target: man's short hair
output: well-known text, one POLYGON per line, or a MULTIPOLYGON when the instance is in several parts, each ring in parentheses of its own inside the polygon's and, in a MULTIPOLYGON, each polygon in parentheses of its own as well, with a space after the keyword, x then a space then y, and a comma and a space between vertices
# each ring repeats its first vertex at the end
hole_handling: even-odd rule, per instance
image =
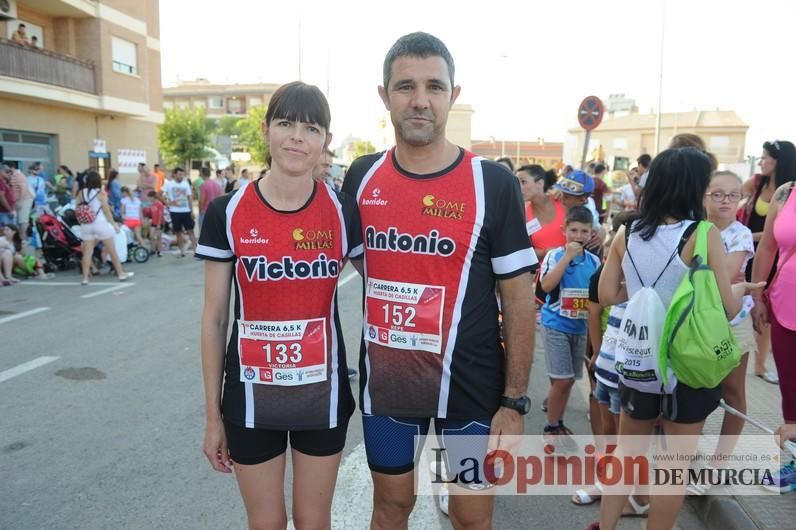
POLYGON ((389 90, 389 83, 392 75, 391 68, 395 60, 401 57, 415 57, 424 59, 430 57, 440 57, 444 59, 447 65, 452 88, 454 85, 454 80, 455 68, 454 61, 449 51, 443 42, 433 35, 423 32, 415 32, 400 37, 392 46, 385 57, 383 68, 383 85, 385 90, 389 90))
POLYGON ((20 23, 18 26, 18 28, 26 28, 26 25, 24 23, 20 23))
POLYGON ((641 166, 643 166, 645 170, 649 167, 652 159, 651 155, 645 153, 645 154, 640 155, 637 159, 637 163, 641 166))
POLYGON ((605 171, 606 171, 606 166, 600 163, 599 163, 594 166, 594 173, 601 173, 605 171))
POLYGON ((203 178, 209 178, 211 174, 210 168, 206 166, 204 166, 200 169, 200 173, 203 178))
POLYGON ((172 171, 173 174, 175 174, 179 172, 184 172, 184 170, 182 167, 176 166, 172 171))
POLYGON ((591 226, 593 222, 593 216, 590 210, 584 206, 576 206, 568 209, 565 219, 565 226, 575 222, 586 224, 591 226))

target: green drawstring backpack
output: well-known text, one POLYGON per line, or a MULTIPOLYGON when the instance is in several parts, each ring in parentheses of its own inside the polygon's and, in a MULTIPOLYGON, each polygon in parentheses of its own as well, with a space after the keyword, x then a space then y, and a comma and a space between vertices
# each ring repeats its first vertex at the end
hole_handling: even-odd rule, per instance
POLYGON ((702 220, 696 230, 696 239, 693 260, 689 270, 676 290, 666 316, 660 344, 658 362, 665 385, 667 372, 666 368, 670 364, 678 380, 693 388, 716 388, 740 362, 740 352, 728 322, 714 273, 708 266, 708 233, 713 224, 702 220))

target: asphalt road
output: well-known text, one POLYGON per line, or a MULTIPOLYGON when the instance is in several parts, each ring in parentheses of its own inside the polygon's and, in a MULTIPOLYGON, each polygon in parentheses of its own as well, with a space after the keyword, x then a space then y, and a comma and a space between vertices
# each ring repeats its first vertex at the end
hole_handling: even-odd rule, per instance
MULTIPOLYGON (((29 282, 0 289, 0 529, 187 528, 246 528, 246 517, 233 476, 212 472, 201 451, 204 423, 199 341, 203 278, 201 261, 167 255, 144 264, 129 264, 126 268, 136 273, 129 284, 121 284, 110 276, 99 277, 91 286, 81 287, 76 271, 61 273, 50 282, 29 282)), ((497 529, 579 529, 597 518, 599 506, 577 507, 565 496, 498 497, 494 525, 497 529)), ((334 502, 333 528, 368 528, 372 490, 362 444, 361 424, 356 416, 352 419, 334 502)), ((361 284, 350 267, 340 276, 339 303, 350 365, 357 366, 361 284)), ((543 354, 538 346, 529 392, 534 404, 526 420, 526 433, 539 434, 544 420, 538 406, 547 391, 543 354)), ((447 518, 436 509, 434 497, 419 497, 410 528, 451 528, 447 518)), ((585 387, 576 385, 567 415, 569 426, 577 433, 587 433, 585 387)), ((677 524, 680 529, 703 529, 692 509, 686 505, 677 524)), ((644 528, 643 519, 622 521, 620 529, 644 528)))

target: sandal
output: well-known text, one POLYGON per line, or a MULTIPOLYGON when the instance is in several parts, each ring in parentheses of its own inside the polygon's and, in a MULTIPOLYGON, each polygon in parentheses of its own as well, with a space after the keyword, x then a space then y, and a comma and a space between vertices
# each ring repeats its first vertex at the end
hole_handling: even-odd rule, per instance
POLYGON ((779 384, 778 375, 774 372, 769 371, 761 373, 755 375, 768 383, 775 384, 779 384))
POLYGON ((122 282, 126 281, 130 278, 134 276, 134 272, 126 272, 128 273, 124 273, 118 277, 119 281, 122 282))
POLYGON ((576 505, 581 506, 589 505, 595 503, 601 499, 602 490, 599 485, 595 485, 595 489, 599 490, 599 494, 593 495, 589 494, 587 490, 581 489, 576 490, 575 494, 571 498, 571 502, 576 505))
POLYGON ((631 511, 623 511, 620 517, 647 517, 650 508, 650 504, 640 505, 635 499, 633 495, 628 496, 628 502, 630 505, 631 511))

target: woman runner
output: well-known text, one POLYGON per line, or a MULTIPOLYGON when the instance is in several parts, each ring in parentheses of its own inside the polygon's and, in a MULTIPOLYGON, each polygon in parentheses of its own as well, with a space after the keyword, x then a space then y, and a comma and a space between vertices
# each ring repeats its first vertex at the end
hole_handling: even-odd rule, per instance
POLYGON ((293 468, 293 521, 297 528, 330 528, 332 495, 354 401, 348 382, 345 352, 336 306, 336 285, 345 259, 362 253, 361 230, 354 200, 312 180, 312 170, 331 141, 329 103, 317 87, 295 82, 281 86, 272 96, 262 129, 270 151, 270 173, 247 186, 213 200, 208 207, 196 254, 205 260, 205 296, 201 335, 206 408, 205 453, 215 471, 235 474, 246 509, 250 528, 285 528, 287 524, 284 491, 286 452, 289 438, 293 468), (228 309, 233 285, 236 296, 231 337, 227 340, 228 309))

